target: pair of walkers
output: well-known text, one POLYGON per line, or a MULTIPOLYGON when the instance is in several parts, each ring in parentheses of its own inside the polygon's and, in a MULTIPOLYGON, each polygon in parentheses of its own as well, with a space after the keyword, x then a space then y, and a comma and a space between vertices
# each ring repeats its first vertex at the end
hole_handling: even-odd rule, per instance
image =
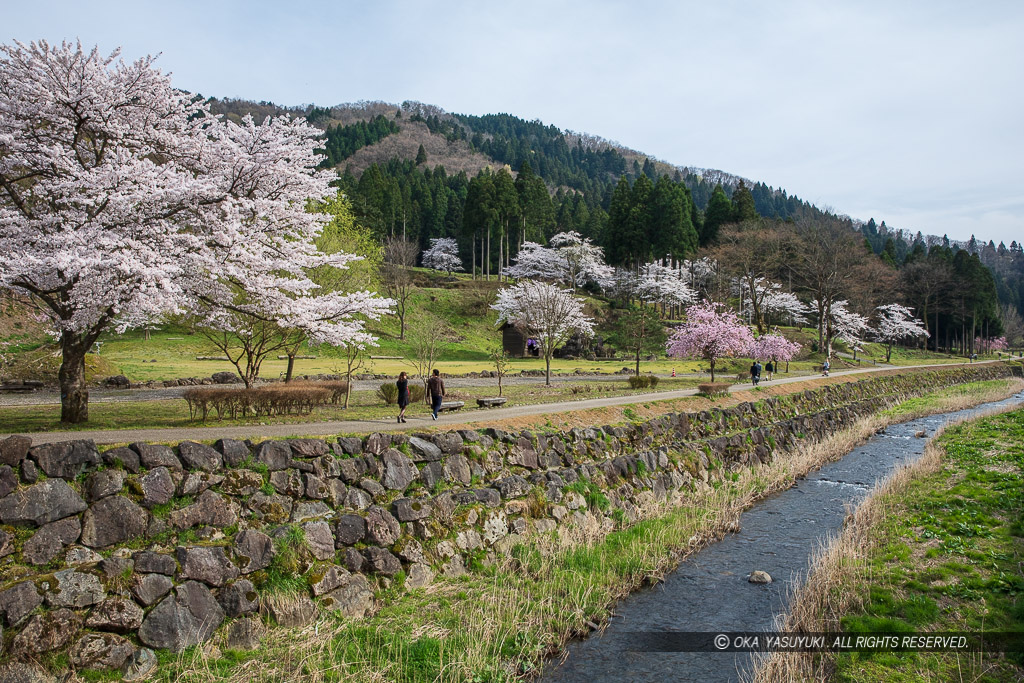
MULTIPOLYGON (((427 392, 432 408, 432 419, 437 420, 443 398, 446 393, 444 383, 436 368, 427 383, 427 392)), ((407 373, 402 371, 396 383, 398 391, 398 404, 400 411, 397 417, 397 422, 402 423, 408 422, 405 416, 406 410, 410 402, 410 396, 407 373)))
MULTIPOLYGON (((750 369, 750 375, 753 386, 757 386, 760 381, 762 373, 762 367, 759 361, 755 360, 750 369)), ((775 370, 775 366, 770 359, 763 369, 764 373, 766 373, 768 381, 772 381, 775 370)))

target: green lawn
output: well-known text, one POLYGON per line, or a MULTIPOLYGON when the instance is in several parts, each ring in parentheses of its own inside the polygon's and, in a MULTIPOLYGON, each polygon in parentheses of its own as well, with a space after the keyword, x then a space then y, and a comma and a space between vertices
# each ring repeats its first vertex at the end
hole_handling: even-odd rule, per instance
MULTIPOLYGON (((844 632, 968 631, 973 632, 1024 631, 1024 578, 1020 570, 1024 557, 1024 414, 1024 409, 953 427, 939 439, 944 455, 940 471, 912 480, 905 490, 882 501, 887 513, 872 534, 876 541, 858 583, 843 588, 863 596, 862 603, 840 621, 844 632)), ((835 680, 852 682, 930 680, 1019 681, 1024 674, 1024 653, 989 653, 982 657, 949 653, 877 652, 839 654, 835 680)))

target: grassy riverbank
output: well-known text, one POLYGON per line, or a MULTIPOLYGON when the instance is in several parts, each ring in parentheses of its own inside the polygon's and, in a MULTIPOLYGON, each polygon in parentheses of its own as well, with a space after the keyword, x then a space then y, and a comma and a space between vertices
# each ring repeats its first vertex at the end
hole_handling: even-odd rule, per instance
MULTIPOLYGON (((1024 631, 1024 581, 1020 569, 1024 554, 1024 410, 1019 409, 951 427, 932 443, 918 462, 900 471, 859 506, 843 533, 818 559, 808 582, 795 597, 787 625, 790 630, 861 632, 1024 631)), ((1020 681, 1024 675, 1024 654, 890 653, 865 653, 774 655, 755 679, 761 682, 825 679, 854 682, 889 680, 942 681, 1020 681)))
MULTIPOLYGON (((159 679, 169 681, 242 680, 377 681, 509 681, 531 676, 570 639, 605 621, 615 601, 644 583, 656 579, 676 566, 680 559, 735 527, 739 513, 756 499, 790 485, 796 477, 840 456, 893 418, 874 417, 798 454, 777 459, 773 464, 732 472, 721 482, 666 504, 651 504, 641 511, 641 521, 605 534, 594 516, 590 523, 562 533, 535 537, 487 566, 484 555, 469 562, 472 572, 459 578, 439 578, 425 589, 404 592, 401 578, 379 593, 381 608, 372 616, 355 622, 325 614, 304 630, 269 629, 259 650, 248 652, 198 647, 178 656, 164 655, 159 679)), ((999 389, 984 381, 969 389, 979 403, 1020 390, 1021 381, 1007 379, 999 389)), ((586 492, 587 501, 598 510, 602 504, 600 492, 586 492)), ((945 410, 943 400, 936 401, 935 410, 945 410)))

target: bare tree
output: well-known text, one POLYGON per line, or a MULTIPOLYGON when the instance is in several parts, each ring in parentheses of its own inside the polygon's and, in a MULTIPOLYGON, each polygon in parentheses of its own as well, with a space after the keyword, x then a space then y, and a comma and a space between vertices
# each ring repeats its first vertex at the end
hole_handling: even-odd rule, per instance
POLYGON ((424 385, 424 401, 429 402, 426 395, 427 381, 441 355, 455 339, 452 330, 440 319, 431 316, 416 320, 410 327, 410 334, 413 351, 413 359, 408 361, 424 385))
POLYGON ((753 314, 752 318, 760 335, 768 330, 762 305, 764 297, 772 291, 764 285, 774 278, 782 265, 789 235, 761 221, 746 221, 739 224, 723 227, 719 239, 719 244, 710 254, 729 275, 736 278, 742 289, 741 297, 750 301, 753 314))
POLYGON ((510 368, 511 364, 510 359, 502 345, 499 344, 493 347, 489 356, 495 367, 495 371, 498 382, 498 396, 501 397, 503 392, 503 379, 510 368))
POLYGON ((399 339, 405 340, 407 304, 413 289, 413 281, 411 269, 415 266, 418 250, 414 242, 394 237, 385 242, 383 262, 381 266, 381 279, 384 289, 388 296, 396 302, 395 309, 400 321, 400 332, 399 339))
POLYGON ((847 223, 834 216, 801 221, 795 226, 800 255, 792 264, 800 286, 816 300, 818 347, 830 357, 834 331, 831 324, 833 303, 843 298, 858 274, 858 267, 867 260, 867 253, 860 238, 847 223))
POLYGON ((925 330, 931 334, 934 350, 938 350, 939 344, 938 333, 938 316, 941 310, 948 302, 954 280, 951 265, 939 259, 921 259, 906 265, 902 272, 903 286, 909 300, 924 319, 925 330), (929 327, 929 318, 934 323, 929 327))

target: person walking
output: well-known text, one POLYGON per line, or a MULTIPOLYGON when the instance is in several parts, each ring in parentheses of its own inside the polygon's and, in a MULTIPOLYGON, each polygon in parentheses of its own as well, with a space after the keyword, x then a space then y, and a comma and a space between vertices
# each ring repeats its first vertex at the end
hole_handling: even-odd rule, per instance
POLYGON ((441 407, 442 401, 445 394, 445 387, 437 369, 433 369, 433 374, 429 379, 427 385, 428 395, 430 399, 432 408, 432 419, 437 420, 439 411, 441 407))
POLYGON ((410 402, 410 394, 408 384, 407 372, 401 371, 396 383, 398 392, 397 397, 397 403, 400 409, 397 419, 398 423, 403 423, 407 422, 405 415, 406 410, 410 402))
POLYGON ((750 373, 752 385, 756 387, 759 383, 762 367, 759 362, 755 360, 750 369, 750 373))
POLYGON ((773 379, 773 375, 775 368, 772 360, 769 360, 765 367, 765 371, 767 375, 767 380, 770 381, 773 379))
POLYGON ((829 377, 830 363, 827 357, 823 362, 822 369, 823 375, 821 376, 829 377))

